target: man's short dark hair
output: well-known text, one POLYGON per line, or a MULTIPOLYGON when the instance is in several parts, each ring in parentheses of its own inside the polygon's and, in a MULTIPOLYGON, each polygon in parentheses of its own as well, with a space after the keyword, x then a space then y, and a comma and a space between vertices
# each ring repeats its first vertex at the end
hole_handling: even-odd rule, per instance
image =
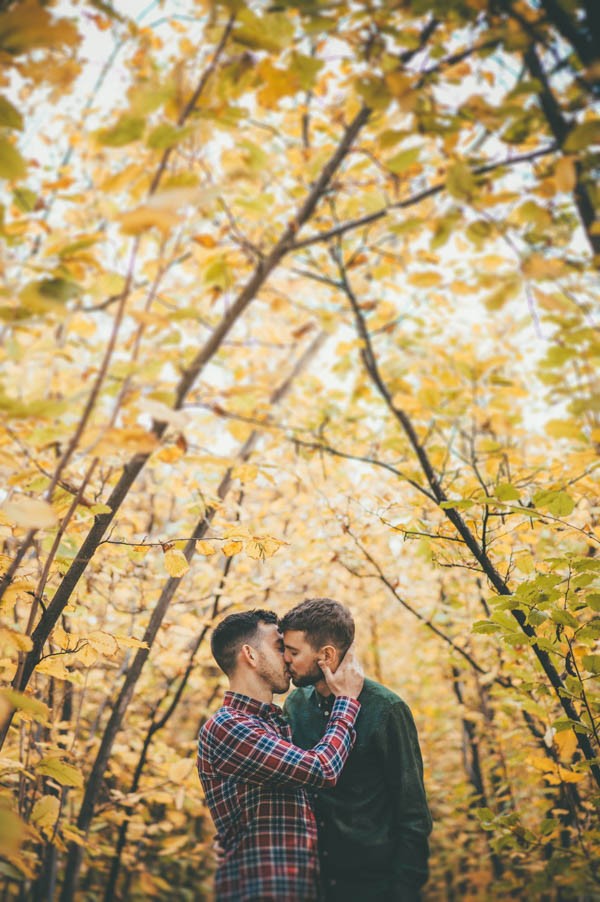
POLYGON ((354 620, 349 610, 340 603, 328 598, 307 599, 293 608, 283 616, 280 622, 280 630, 296 630, 304 632, 309 643, 317 650, 327 644, 332 644, 343 654, 348 650, 354 638, 355 632, 354 620))
POLYGON ((247 643, 251 643, 256 637, 260 623, 270 624, 279 622, 277 616, 274 612, 262 609, 255 609, 228 615, 218 624, 213 633, 211 640, 211 651, 218 665, 227 675, 231 675, 235 669, 237 657, 242 646, 247 643))

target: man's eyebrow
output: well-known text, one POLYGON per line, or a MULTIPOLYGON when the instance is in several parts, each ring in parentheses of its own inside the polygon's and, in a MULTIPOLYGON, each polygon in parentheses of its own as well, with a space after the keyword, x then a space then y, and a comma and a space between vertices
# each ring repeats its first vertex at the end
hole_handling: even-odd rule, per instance
POLYGON ((297 647, 294 646, 284 642, 284 647, 289 650, 292 651, 298 651, 297 647))

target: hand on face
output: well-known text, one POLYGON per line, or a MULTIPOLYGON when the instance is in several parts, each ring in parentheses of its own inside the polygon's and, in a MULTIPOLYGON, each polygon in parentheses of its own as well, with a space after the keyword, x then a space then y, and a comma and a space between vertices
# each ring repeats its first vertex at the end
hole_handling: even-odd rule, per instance
POLYGON ((332 672, 327 661, 318 659, 318 664, 321 669, 328 687, 334 696, 346 696, 357 699, 362 690, 364 682, 364 673, 361 665, 356 656, 354 642, 348 650, 336 670, 332 672))

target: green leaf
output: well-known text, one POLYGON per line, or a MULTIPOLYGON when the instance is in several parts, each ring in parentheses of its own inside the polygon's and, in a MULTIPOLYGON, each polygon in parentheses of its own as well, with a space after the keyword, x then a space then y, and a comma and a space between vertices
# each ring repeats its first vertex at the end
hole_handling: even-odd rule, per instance
POLYGON ((25 188, 16 188, 13 193, 13 199, 15 204, 20 211, 25 213, 32 212, 35 208, 39 196, 32 190, 25 188))
POLYGON ((518 500, 520 497, 520 493, 516 487, 508 483, 500 483, 496 486, 495 495, 499 500, 504 501, 518 500))
POLYGON ((23 130, 23 118, 21 114, 4 96, 0 96, 0 126, 12 129, 23 130))
POLYGON ((585 588, 593 583, 598 579, 597 574, 587 572, 589 573, 582 573, 572 579, 571 584, 571 589, 576 589, 585 588))
POLYGON ((575 617, 570 612, 563 610, 554 610, 550 612, 551 619, 556 623, 576 629, 579 627, 579 623, 575 617))
POLYGON ((568 718, 559 718, 552 722, 552 727, 558 732, 563 732, 569 729, 573 730, 576 732, 586 734, 590 731, 582 724, 580 722, 574 721, 568 718))
POLYGON ((577 560, 572 563, 572 569, 579 572, 582 571, 588 571, 600 573, 600 559, 589 557, 584 557, 577 560))
POLYGON ((122 116, 115 125, 109 128, 99 130, 94 133, 98 143, 104 146, 117 147, 121 147, 133 142, 141 138, 145 128, 145 121, 142 117, 122 116))
POLYGON ((204 272, 204 283, 223 289, 226 289, 232 282, 232 276, 230 268, 225 257, 220 257, 210 263, 204 272))
POLYGON ((74 767, 55 757, 46 757, 41 760, 35 769, 37 773, 50 777, 62 785, 80 788, 83 786, 83 775, 74 767))
POLYGON ((474 502, 475 503, 473 499, 458 499, 450 501, 441 502, 439 506, 444 510, 453 509, 466 510, 473 506, 474 502))
POLYGON ((373 109, 382 111, 386 109, 392 100, 392 96, 383 80, 372 76, 364 76, 355 80, 355 87, 357 92, 367 106, 373 109))
POLYGON ((400 152, 395 155, 386 162, 386 167, 393 173, 397 175, 408 169, 418 160, 420 153, 420 147, 414 147, 400 152))
POLYGON ((592 654, 583 656, 582 661, 584 668, 591 673, 600 674, 600 654, 592 654))
POLYGON ((464 162, 460 161, 450 167, 447 174, 446 181, 447 190, 452 196, 462 200, 467 200, 471 199, 476 189, 476 185, 475 180, 468 166, 464 162))
POLYGON ((177 145, 189 135, 191 129, 181 129, 167 123, 165 123, 155 127, 149 135, 146 142, 149 147, 153 149, 164 150, 177 145))
POLYGON ((496 624, 489 621, 476 621, 472 626, 471 630, 473 633, 484 634, 489 634, 496 633, 500 631, 500 626, 496 624))
POLYGON ((37 289, 42 296, 52 300, 64 302, 76 297, 80 294, 80 286, 75 282, 62 278, 42 279, 37 285, 37 289))
POLYGON ((494 232, 494 225, 484 220, 476 220, 469 224, 466 230, 466 236, 476 247, 480 248, 484 243, 494 232))
POLYGON ((304 55, 294 51, 292 55, 292 61, 290 65, 290 70, 297 78, 300 88, 305 91, 309 91, 314 86, 317 75, 323 66, 325 62, 314 57, 304 55))
POLYGON ((554 516, 559 517, 567 516, 571 514, 574 508, 575 504, 572 498, 565 491, 542 491, 533 496, 533 501, 536 506, 546 510, 554 516))
POLYGON ((238 15, 238 21, 233 33, 233 37, 237 43, 255 50, 264 50, 276 53, 288 46, 294 36, 294 28, 292 23, 284 13, 275 13, 259 16, 246 7, 238 15))
POLYGON ((538 626, 547 621, 548 615, 544 612, 537 610, 531 609, 527 615, 527 622, 534 626, 538 626))
POLYGON ((16 180, 25 176, 27 168, 25 160, 11 142, 5 138, 0 137, 0 178, 4 178, 10 180, 16 180))
POLYGON ((600 120, 595 119, 576 126, 570 133, 563 145, 563 149, 567 151, 576 151, 585 149, 590 146, 600 143, 600 120))
POLYGON ((586 603, 592 610, 596 611, 600 611, 600 593, 591 593, 586 596, 586 603))

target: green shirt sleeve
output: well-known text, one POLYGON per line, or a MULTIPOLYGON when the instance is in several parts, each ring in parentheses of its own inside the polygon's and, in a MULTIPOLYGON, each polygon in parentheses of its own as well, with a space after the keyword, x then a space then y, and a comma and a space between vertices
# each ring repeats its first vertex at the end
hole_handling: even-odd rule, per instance
POLYGON ((428 837, 433 826, 426 799, 423 778, 423 766, 416 728, 409 707, 400 700, 390 706, 380 730, 384 777, 392 798, 393 820, 392 830, 397 851, 394 857, 394 874, 396 899, 409 900, 412 894, 418 899, 418 889, 426 882, 428 875, 428 837))

